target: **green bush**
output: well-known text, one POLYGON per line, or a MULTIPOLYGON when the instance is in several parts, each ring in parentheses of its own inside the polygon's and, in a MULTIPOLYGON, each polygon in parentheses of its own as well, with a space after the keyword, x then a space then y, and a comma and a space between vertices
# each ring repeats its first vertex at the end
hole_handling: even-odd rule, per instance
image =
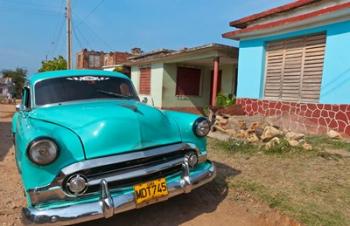
POLYGON ((231 94, 230 94, 226 96, 224 94, 220 93, 219 93, 216 98, 216 103, 218 107, 227 107, 232 105, 235 104, 235 99, 233 95, 231 94))

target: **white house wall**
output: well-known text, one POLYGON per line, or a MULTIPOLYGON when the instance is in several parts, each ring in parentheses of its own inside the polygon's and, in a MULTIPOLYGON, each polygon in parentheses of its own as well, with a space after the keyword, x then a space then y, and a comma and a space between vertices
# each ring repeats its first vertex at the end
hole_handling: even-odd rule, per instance
POLYGON ((163 94, 163 108, 177 108, 200 107, 205 107, 209 105, 210 87, 211 77, 210 79, 211 74, 209 69, 205 67, 201 67, 201 77, 200 96, 176 96, 176 90, 177 68, 177 64, 164 64, 164 71, 163 94))
POLYGON ((134 66, 132 66, 131 69, 131 79, 134 85, 137 92, 138 93, 139 93, 139 89, 140 83, 139 84, 140 78, 140 71, 138 67, 134 66))
POLYGON ((233 94, 235 90, 235 82, 236 66, 232 65, 224 65, 219 67, 222 72, 221 90, 221 94, 222 93, 226 95, 231 94, 233 94))
MULTIPOLYGON (((150 97, 152 98, 154 106, 157 107, 161 108, 162 106, 162 96, 163 76, 163 64, 155 64, 151 65, 151 92, 150 97)), ((137 92, 139 93, 140 83, 140 71, 139 67, 135 66, 131 66, 131 79, 134 85, 137 92)), ((146 95, 140 95, 141 99, 146 95)))
POLYGON ((163 64, 152 64, 151 69, 151 94, 154 104, 154 106, 161 108, 162 106, 162 96, 163 78, 163 74, 164 70, 163 68, 163 64))

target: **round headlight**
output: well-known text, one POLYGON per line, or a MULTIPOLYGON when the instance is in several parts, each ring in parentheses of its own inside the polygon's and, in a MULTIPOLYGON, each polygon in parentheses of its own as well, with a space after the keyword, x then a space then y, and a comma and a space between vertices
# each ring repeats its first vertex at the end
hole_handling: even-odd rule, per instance
POLYGON ((46 165, 51 163, 56 160, 56 159, 58 155, 58 148, 55 142, 51 140, 46 138, 42 138, 31 143, 28 150, 28 156, 32 162, 33 162, 39 165, 46 165))
POLYGON ((195 134, 198 136, 203 137, 207 135, 210 131, 210 122, 205 118, 199 118, 195 121, 193 129, 195 134))

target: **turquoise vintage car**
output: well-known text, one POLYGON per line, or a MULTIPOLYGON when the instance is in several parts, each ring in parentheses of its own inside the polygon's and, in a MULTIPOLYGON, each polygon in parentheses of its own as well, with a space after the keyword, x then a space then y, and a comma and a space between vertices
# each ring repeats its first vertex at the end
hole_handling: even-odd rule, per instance
POLYGON ((94 70, 67 70, 35 74, 28 78, 24 87, 22 103, 14 116, 12 125, 18 170, 21 175, 27 201, 27 207, 22 209, 24 222, 36 224, 72 224, 110 216, 115 214, 165 200, 171 197, 188 192, 212 180, 215 176, 215 166, 207 159, 206 136, 210 129, 210 122, 205 118, 197 115, 157 109, 140 102, 130 78, 120 73, 94 70))

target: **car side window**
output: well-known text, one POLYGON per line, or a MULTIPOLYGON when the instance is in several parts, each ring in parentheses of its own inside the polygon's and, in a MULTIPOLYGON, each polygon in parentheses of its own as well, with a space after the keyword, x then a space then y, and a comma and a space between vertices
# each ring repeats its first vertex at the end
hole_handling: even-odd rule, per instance
POLYGON ((26 109, 30 109, 31 107, 31 103, 30 92, 29 88, 25 87, 23 90, 22 100, 25 102, 23 104, 26 109))

